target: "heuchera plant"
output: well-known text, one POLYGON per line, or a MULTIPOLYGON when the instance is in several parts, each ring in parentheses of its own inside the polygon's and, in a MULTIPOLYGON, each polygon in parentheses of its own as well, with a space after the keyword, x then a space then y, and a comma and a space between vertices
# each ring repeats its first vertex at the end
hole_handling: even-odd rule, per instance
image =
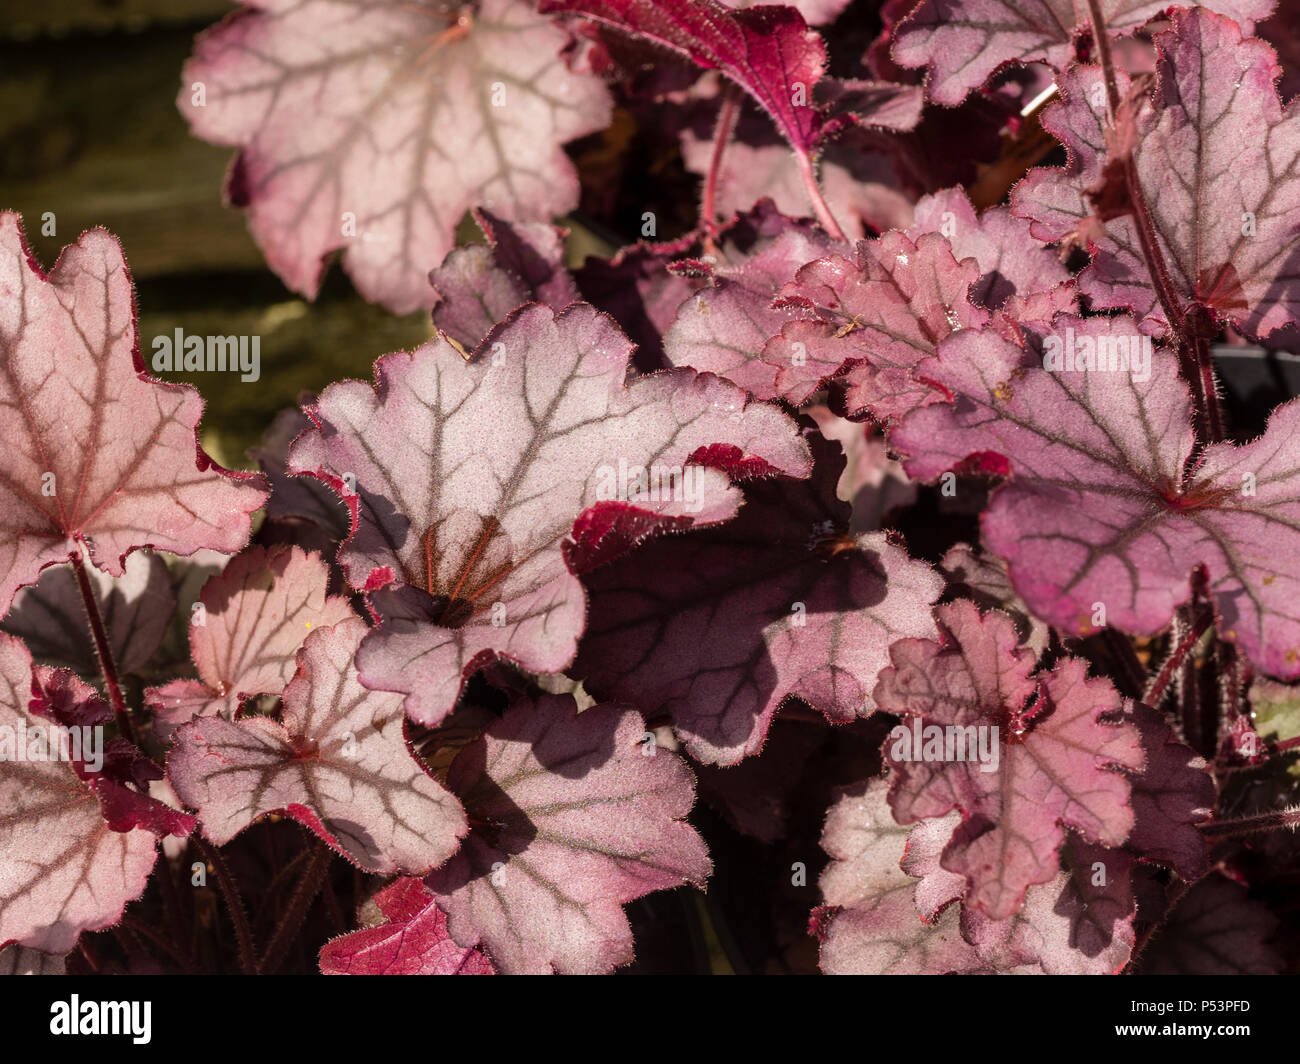
MULTIPOLYGON (((360 295, 395 312, 432 311, 432 340, 376 359, 373 381, 339 380, 268 425, 255 473, 224 470, 198 446, 199 391, 149 375, 124 251, 107 231, 87 231, 44 273, 15 213, 0 214, 0 806, 0 955, 3 971, 480 974, 690 970, 853 973, 1273 973, 1300 964, 1294 907, 1280 902, 1298 872, 1300 682, 1300 402, 1281 394, 1228 405, 1216 351, 1294 345, 1300 313, 1300 110, 1290 1, 1218 0, 1199 7, 1107 0, 804 0, 793 7, 707 0, 257 0, 198 37, 178 103, 195 136, 237 148, 225 191, 284 284, 311 300, 335 251, 360 295), (620 182, 607 150, 583 152, 614 121, 701 179, 693 224, 638 213, 641 240, 573 268, 557 218, 601 199, 579 181, 620 182), (708 959, 691 956, 691 938, 721 943, 708 959), (484 239, 456 245, 468 213, 484 239)), ((599 224, 632 233, 616 206, 599 224)))

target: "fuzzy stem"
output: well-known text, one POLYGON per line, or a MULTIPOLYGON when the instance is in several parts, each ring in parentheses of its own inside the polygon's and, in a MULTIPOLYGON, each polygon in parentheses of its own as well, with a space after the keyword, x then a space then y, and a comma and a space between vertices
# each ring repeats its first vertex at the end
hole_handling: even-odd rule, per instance
POLYGON ((700 222, 707 241, 711 243, 717 232, 716 207, 716 191, 723 156, 732 134, 739 111, 740 102, 738 92, 729 86, 724 93, 722 104, 715 124, 713 148, 709 167, 703 188, 700 215, 700 222))
POLYGON ((79 552, 69 556, 88 620, 97 656, 109 695, 118 729, 123 736, 134 743, 134 734, 102 617, 81 556, 79 552))
POLYGON ((309 862, 295 888, 287 909, 268 946, 258 967, 258 974, 268 974, 276 970, 282 964, 311 904, 319 892, 333 854, 329 847, 322 843, 318 843, 309 862))
POLYGON ((1241 836, 1284 828, 1295 830, 1300 824, 1300 807, 1294 806, 1283 810, 1277 810, 1229 820, 1210 820, 1198 824, 1199 830, 1209 839, 1218 839, 1241 836))
POLYGON ((1141 700, 1149 706, 1156 707, 1166 692, 1177 670, 1189 653, 1193 650, 1212 622, 1212 615, 1204 610, 1172 649, 1156 676, 1152 678, 1141 700))
POLYGON ((252 934, 237 886, 220 851, 205 840, 196 836, 196 841, 206 861, 213 867, 219 888, 235 929, 241 968, 244 974, 254 974, 257 970, 252 934))
POLYGON ((806 150, 798 150, 796 155, 802 180, 817 217, 823 228, 836 242, 847 243, 848 238, 832 214, 822 194, 818 184, 811 156, 806 150))

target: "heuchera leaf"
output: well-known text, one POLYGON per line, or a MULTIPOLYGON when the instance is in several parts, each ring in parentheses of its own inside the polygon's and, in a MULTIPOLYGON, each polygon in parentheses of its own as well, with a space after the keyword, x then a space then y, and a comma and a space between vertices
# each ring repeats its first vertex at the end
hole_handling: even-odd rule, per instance
POLYGON ((196 717, 221 713, 232 719, 245 699, 262 694, 279 695, 295 672, 295 654, 313 628, 328 627, 354 614, 346 598, 325 594, 329 571, 324 561, 295 547, 251 547, 232 560, 221 573, 206 583, 198 599, 203 611, 194 611, 189 628, 191 653, 200 681, 180 680, 146 690, 146 704, 155 712, 155 730, 166 740, 178 726, 196 717))
POLYGON ((504 973, 598 974, 633 960, 632 935, 621 905, 650 892, 690 883, 701 888, 712 870, 705 846, 696 831, 683 821, 694 801, 691 774, 681 757, 643 744, 645 725, 637 712, 603 704, 578 713, 572 697, 544 695, 535 702, 520 700, 479 739, 460 751, 447 779, 476 824, 458 854, 425 880, 447 913, 452 938, 462 946, 481 945, 504 973))
MULTIPOLYGON (((1154 93, 1137 99, 1123 139, 1131 148, 1137 178, 1181 315, 1192 303, 1260 338, 1297 321, 1300 314, 1300 258, 1294 238, 1300 223, 1300 111, 1296 105, 1283 109, 1274 83, 1280 73, 1273 50, 1260 40, 1246 39, 1235 22, 1201 8, 1175 15, 1173 29, 1158 36, 1159 62, 1154 93), (1185 175, 1171 184, 1170 173, 1185 175)), ((1044 114, 1043 124, 1070 147, 1068 167, 1034 170, 1017 190, 1012 204, 1017 213, 1034 220, 1034 233, 1047 241, 1082 235, 1095 247, 1093 262, 1080 278, 1081 288, 1096 307, 1132 309, 1150 332, 1169 327, 1144 257, 1132 213, 1098 221, 1090 194, 1109 179, 1104 168, 1121 157, 1119 146, 1107 154, 1103 110, 1092 106, 1100 74, 1094 67, 1071 71, 1062 86, 1065 98, 1044 114)))
POLYGON ((1145 373, 1072 368, 1044 369, 1044 358, 1099 359, 1116 359, 1121 346, 1140 348, 1137 323, 1126 317, 1086 319, 1059 316, 1053 328, 1054 348, 1037 357, 988 331, 955 335, 919 371, 958 399, 914 412, 892 435, 909 475, 925 480, 966 464, 1011 475, 983 516, 983 542, 1007 560, 1012 582, 1032 612, 1069 633, 1090 634, 1101 603, 1109 624, 1137 635, 1159 633, 1190 594, 1190 577, 1196 566, 1205 566, 1218 608, 1219 631, 1239 644, 1256 667, 1285 679, 1300 677, 1300 575, 1289 562, 1299 550, 1300 504, 1296 504, 1300 459, 1294 451, 1300 404, 1287 403, 1273 411, 1266 434, 1249 444, 1218 443, 1206 448, 1194 468, 1184 471, 1194 443, 1189 396, 1172 354, 1154 346, 1145 373))
POLYGON ((668 48, 706 69, 716 69, 745 90, 770 117, 793 148, 806 155, 819 143, 826 124, 826 114, 814 104, 814 89, 826 70, 826 46, 820 34, 809 28, 796 8, 766 5, 736 12, 714 0, 542 0, 539 9, 544 13, 569 13, 595 19, 668 48))
POLYGON ((1280 923, 1266 906, 1250 897, 1247 888, 1217 873, 1213 873, 1197 883, 1177 905, 1142 957, 1142 973, 1150 975, 1277 975, 1283 968, 1283 959, 1270 941, 1280 923))
POLYGON ((461 346, 467 354, 475 349, 491 328, 524 303, 535 301, 545 303, 558 312, 582 297, 563 264, 565 230, 538 223, 511 224, 482 209, 474 214, 489 243, 456 247, 429 277, 439 301, 434 310, 434 322, 443 333, 461 346))
POLYGON ((1086 677, 1086 662, 1064 658, 1049 672, 1035 678, 1033 654, 1019 646, 1013 620, 997 611, 981 616, 975 604, 962 600, 936 609, 945 641, 902 639, 891 647, 892 666, 882 671, 874 696, 880 708, 915 719, 902 722, 909 741, 891 733, 883 749, 894 772, 889 802, 901 824, 960 810, 964 818, 943 853, 942 867, 965 875, 970 886, 966 904, 996 921, 1019 912, 1027 887, 1052 880, 1058 870, 1058 854, 1068 826, 1090 840, 1114 847, 1124 844, 1134 824, 1129 780, 1115 769, 1141 770, 1144 763, 1139 732, 1135 726, 1117 720, 1123 701, 1106 680, 1086 677), (948 728, 990 729, 998 750, 998 767, 990 770, 991 760, 934 760, 913 749, 912 734, 928 742, 948 728))
POLYGON ((334 938, 322 948, 319 960, 321 973, 328 975, 495 975, 491 962, 479 950, 458 947, 447 932, 446 917, 420 879, 406 877, 397 879, 378 893, 372 901, 381 914, 382 923, 334 938))
MULTIPOLYGON (((797 9, 809 24, 814 25, 831 23, 848 5, 849 0, 793 0, 789 5, 797 9)), ((747 9, 762 5, 762 0, 723 0, 725 6, 735 9, 747 9)))
POLYGON ((942 590, 938 575, 878 534, 849 535, 849 508, 834 495, 844 461, 838 447, 808 429, 818 464, 811 481, 770 480, 751 485, 739 517, 713 530, 667 537, 646 545, 584 578, 591 597, 589 627, 572 670, 597 697, 625 700, 649 713, 668 712, 691 755, 706 763, 732 764, 759 751, 779 704, 798 697, 834 721, 849 721, 874 710, 871 693, 892 639, 935 634, 929 608, 942 590))
POLYGON ((315 297, 328 254, 343 247, 345 266, 361 294, 402 314, 435 301, 426 276, 454 246, 456 225, 470 206, 482 206, 514 220, 543 220, 571 209, 577 201, 579 182, 560 145, 606 126, 611 109, 606 89, 596 78, 570 72, 559 55, 565 36, 522 0, 483 0, 471 8, 422 0, 365 0, 359 3, 319 0, 291 4, 260 0, 199 37, 177 103, 196 135, 213 142, 241 147, 228 177, 227 198, 247 208, 249 225, 272 268, 296 291, 315 297))
POLYGON ((68 559, 83 543, 97 568, 121 577, 128 552, 147 546, 187 556, 204 547, 233 553, 248 540, 249 514, 266 500, 260 477, 221 470, 197 447, 196 430, 203 403, 194 387, 161 383, 146 376, 139 352, 133 291, 120 245, 105 229, 90 230, 65 249, 49 275, 44 274, 28 248, 17 213, 0 213, 0 437, 6 441, 5 470, 0 482, 0 615, 8 611, 17 588, 36 582, 41 568, 68 559))
POLYGON ((849 421, 834 414, 826 406, 812 405, 803 411, 815 420, 823 436, 840 444, 844 451, 846 464, 836 487, 837 496, 852 506, 850 531, 856 533, 881 529, 890 511, 916 502, 918 488, 906 476, 900 463, 889 455, 884 439, 872 425, 849 421))
POLYGON ((751 217, 759 236, 746 253, 730 242, 722 244, 718 264, 700 264, 710 283, 684 301, 664 339, 664 353, 671 365, 690 367, 727 377, 761 400, 777 397, 774 368, 752 358, 791 318, 791 311, 772 308, 774 297, 805 263, 824 256, 837 246, 816 227, 794 223, 774 212, 766 201, 751 217))
POLYGON ((790 418, 770 406, 747 404, 739 388, 711 375, 678 369, 641 377, 624 386, 631 346, 610 319, 582 303, 559 314, 532 303, 493 330, 469 362, 445 339, 376 363, 376 388, 354 381, 330 385, 310 412, 319 427, 297 440, 291 453, 290 468, 318 475, 341 487, 348 473, 356 478, 355 528, 339 557, 354 588, 372 588, 371 600, 385 621, 364 643, 357 662, 365 685, 407 694, 407 712, 420 723, 434 725, 455 705, 463 680, 496 655, 536 672, 562 672, 572 660, 584 624, 585 604, 575 573, 607 559, 658 529, 721 521, 735 514, 741 495, 718 466, 742 475, 780 472, 803 477, 810 469, 807 449, 790 418))
MULTIPOLYGON (((103 621, 114 661, 121 673, 131 673, 145 666, 162 642, 176 607, 176 595, 167 566, 158 554, 140 551, 126 556, 123 576, 117 579, 87 565, 87 574, 103 621)), ((83 602, 70 564, 44 569, 36 586, 20 590, 0 628, 22 639, 38 662, 73 669, 84 677, 98 676, 99 668, 83 602)))
POLYGON ((221 846, 262 815, 278 811, 298 820, 363 869, 384 874, 425 872, 449 858, 468 825, 458 803, 424 768, 407 746, 400 697, 361 687, 352 660, 368 626, 358 617, 310 633, 297 654, 298 671, 283 692, 282 723, 260 715, 233 722, 220 717, 202 717, 179 729, 168 759, 168 777, 181 801, 198 810, 205 837, 221 846))
POLYGON ((960 543, 950 548, 938 565, 947 579, 950 591, 957 597, 969 598, 984 610, 997 609, 1009 615, 1015 622, 1020 640, 1038 655, 1048 647, 1051 637, 1050 628, 1030 613, 1013 588, 1004 563, 997 555, 975 552, 968 544, 960 543))
POLYGON ((1052 881, 1029 887, 1022 910, 1003 921, 993 921, 973 909, 964 910, 961 921, 962 933, 985 961, 1005 974, 1089 975, 1117 974, 1130 961, 1133 944, 1135 907, 1131 882, 1132 858, 1123 852, 1089 845, 1071 836, 1064 849, 1064 869, 1052 881))
POLYGON ((0 975, 66 975, 63 956, 12 945, 0 950, 0 975))
POLYGON ((1159 712, 1139 703, 1129 703, 1125 716, 1134 723, 1141 734, 1145 763, 1143 772, 1132 779, 1132 804, 1136 819, 1126 847, 1143 859, 1169 865, 1187 882, 1194 882, 1207 871, 1208 849, 1204 836, 1196 826, 1209 818, 1216 803, 1216 790, 1206 762, 1175 736, 1172 729, 1159 712))
MULTIPOLYGON (((1045 61, 1062 70, 1072 57, 1077 35, 1092 33, 1087 4, 1073 0, 925 0, 897 26, 893 58, 905 67, 928 67, 926 90, 928 98, 944 105, 956 105, 1007 63, 1045 61)), ((1130 33, 1169 6, 1162 0, 1099 0, 1099 7, 1111 36, 1130 33)), ((1273 8, 1275 0, 1208 0, 1206 7, 1242 21, 1265 18, 1273 8)))
POLYGON ((143 893, 158 850, 154 833, 138 825, 150 816, 160 833, 188 834, 194 821, 128 789, 109 775, 114 766, 107 755, 100 772, 91 772, 91 764, 51 756, 66 738, 68 753, 93 751, 55 728, 101 728, 112 713, 94 691, 70 673, 56 673, 33 666, 30 654, 17 639, 0 633, 0 806, 5 812, 0 821, 0 944, 16 944, 59 955, 72 949, 82 931, 108 927, 118 922, 127 903, 143 893), (46 759, 27 759, 44 749, 46 759))
POLYGON ((852 258, 834 255, 806 264, 782 291, 781 304, 804 311, 799 320, 787 324, 762 352, 762 362, 772 370, 774 391, 797 404, 807 399, 825 380, 852 366, 844 407, 845 415, 858 418, 868 413, 880 421, 898 418, 917 405, 938 400, 940 394, 913 374, 918 363, 933 354, 939 342, 955 330, 981 328, 989 319, 988 311, 970 302, 969 291, 981 272, 974 260, 957 261, 946 238, 937 233, 923 233, 914 241, 903 232, 891 231, 878 239, 859 243, 852 258))
POLYGON ((311 422, 301 410, 295 408, 281 411, 275 416, 260 445, 249 450, 249 456, 258 462, 273 491, 265 509, 268 520, 306 521, 317 527, 330 544, 330 556, 350 530, 350 515, 346 506, 333 491, 314 477, 290 475, 287 468, 288 451, 294 439, 301 433, 311 427, 311 422))
POLYGON ((888 782, 879 778, 846 791, 829 810, 821 842, 831 859, 819 883, 826 905, 832 908, 821 931, 820 967, 827 974, 925 974, 972 973, 990 970, 959 932, 957 907, 950 907, 940 916, 933 912, 929 923, 923 920, 913 900, 918 881, 899 867, 907 849, 909 828, 897 824, 887 801, 888 782))

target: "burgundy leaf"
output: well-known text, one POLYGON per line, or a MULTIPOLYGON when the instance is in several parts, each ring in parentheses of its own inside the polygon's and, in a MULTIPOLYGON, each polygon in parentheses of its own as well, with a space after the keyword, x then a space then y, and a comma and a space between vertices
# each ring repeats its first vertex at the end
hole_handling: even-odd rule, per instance
POLYGON ((1190 594, 1190 575, 1203 564, 1219 610, 1219 630, 1265 672, 1290 679, 1300 675, 1300 574, 1288 562, 1300 552, 1300 458, 1294 452, 1300 403, 1277 407, 1262 438, 1244 445, 1216 443, 1185 473, 1193 442, 1189 397, 1173 355, 1145 341, 1144 369, 1097 371, 1098 359, 1115 366, 1124 348, 1140 352, 1144 346, 1133 319, 1059 317, 1041 359, 989 332, 954 335, 919 372, 958 399, 914 412, 892 435, 909 475, 925 480, 970 463, 1011 478, 996 494, 983 520, 984 544, 1007 560, 1012 583, 1032 612, 1067 632, 1087 635, 1105 623, 1139 635, 1159 633, 1190 594))
POLYGON ((439 301, 434 310, 435 324, 468 353, 474 350, 492 328, 525 302, 540 301, 559 311, 581 298, 574 282, 563 266, 565 230, 538 223, 511 224, 482 209, 474 214, 489 244, 472 244, 454 249, 429 277, 439 301))
POLYGON ((822 934, 821 967, 826 974, 923 974, 972 973, 990 970, 959 932, 957 907, 950 907, 934 923, 923 920, 913 899, 919 882, 899 866, 908 847, 909 828, 897 824, 886 799, 888 784, 880 778, 847 790, 829 810, 821 842, 831 859, 819 882, 826 904, 835 910, 822 934))
POLYGON ((1244 886, 1214 872, 1196 884, 1177 905, 1142 957, 1142 973, 1150 975, 1276 975, 1283 969, 1283 960, 1270 941, 1280 924, 1265 905, 1251 898, 1244 886))
MULTIPOLYGON (((926 86, 928 98, 948 106, 960 103, 971 90, 978 88, 996 71, 1008 63, 1045 61, 1062 70, 1073 56, 1076 36, 1091 33, 1088 5, 1070 0, 925 0, 897 26, 893 58, 906 67, 928 67, 926 86)), ((1099 0, 1100 11, 1111 36, 1130 33, 1169 6, 1162 0, 1099 0)), ((1264 18, 1273 8, 1275 0, 1209 0, 1208 7, 1250 25, 1250 20, 1264 18)))
POLYGON ((365 685, 407 694, 407 712, 420 723, 434 725, 454 706, 465 678, 497 655, 538 673, 564 671, 572 660, 586 612, 576 573, 660 528, 723 521, 735 513, 741 494, 719 467, 731 466, 745 475, 780 472, 803 477, 809 470, 807 449, 789 418, 769 405, 747 404, 739 388, 711 375, 679 369, 639 378, 624 386, 631 346, 610 319, 581 303, 556 316, 551 309, 533 303, 494 329, 468 363, 446 340, 437 339, 411 354, 390 355, 376 363, 376 388, 354 381, 329 386, 311 412, 319 427, 296 441, 289 465, 341 485, 351 474, 357 486, 355 529, 339 555, 353 587, 373 589, 371 599, 385 621, 364 643, 357 662, 365 685))
POLYGON ((827 379, 847 370, 845 409, 849 417, 872 416, 882 421, 899 418, 914 407, 938 400, 940 395, 913 373, 918 363, 933 354, 939 342, 954 331, 980 328, 990 319, 987 311, 971 302, 969 292, 981 271, 974 261, 957 262, 945 237, 937 233, 923 233, 914 241, 903 232, 891 231, 877 240, 860 242, 852 260, 836 254, 807 264, 783 290, 782 303, 802 311, 801 319, 786 325, 762 352, 762 362, 775 369, 775 391, 794 403, 802 403, 827 379))
MULTIPOLYGON (((810 25, 830 24, 848 6, 849 0, 791 0, 788 6, 795 7, 810 25)), ((763 5, 764 0, 723 0, 724 5, 733 9, 747 9, 763 5)))
POLYGON ((902 639, 891 647, 892 666, 882 671, 874 698, 881 708, 909 717, 886 741, 884 749, 895 772, 889 803, 902 824, 961 810, 964 819, 943 852, 942 867, 963 874, 971 885, 966 904, 997 921, 1019 912, 1027 887, 1052 880, 1058 870, 1058 852, 1069 826, 1089 839, 1113 847, 1125 842, 1134 824, 1129 780, 1114 769, 1141 770, 1144 762, 1137 728, 1115 720, 1123 702, 1107 681, 1086 676, 1086 662, 1063 658, 1049 673, 1033 677, 1034 657, 1019 645, 1013 621, 996 611, 982 617, 973 603, 959 600, 936 611, 946 641, 902 639), (960 730, 966 754, 953 742, 960 730))
POLYGON ((68 559, 83 543, 96 567, 113 576, 123 576, 125 555, 145 545, 187 556, 204 547, 233 553, 248 540, 249 514, 266 500, 259 477, 223 471, 196 444, 196 430, 203 404, 198 392, 190 386, 164 384, 146 376, 139 351, 132 286, 119 244, 105 229, 92 229, 64 250, 50 274, 43 273, 28 248, 18 214, 0 213, 0 435, 7 444, 6 469, 0 484, 0 613, 6 613, 19 586, 35 583, 41 568, 68 559))
POLYGON ((459 948, 447 933, 446 916, 419 878, 399 878, 379 892, 371 902, 380 914, 380 922, 332 940, 321 949, 319 964, 323 975, 495 975, 490 961, 479 950, 459 948))
MULTIPOLYGON (((0 830, 0 944, 12 943, 50 953, 65 953, 74 947, 80 932, 116 925, 127 903, 143 893, 158 852, 154 833, 139 828, 117 831, 104 819, 99 792, 102 785, 121 786, 89 770, 94 767, 52 757, 66 738, 68 753, 79 752, 68 733, 51 732, 53 721, 28 709, 34 690, 39 701, 51 697, 42 689, 52 682, 72 692, 79 702, 97 702, 100 718, 109 714, 94 691, 70 674, 34 673, 30 654, 17 639, 0 634, 0 805, 5 811, 0 830), (43 750, 46 759, 31 759, 43 750)), ((80 745, 82 755, 93 750, 93 737, 90 746, 80 745)), ((84 737, 97 726, 85 725, 84 737)))
POLYGON ((426 770, 407 746, 400 697, 361 687, 351 660, 368 628, 360 618, 353 617, 310 633, 297 655, 298 671, 284 690, 282 723, 267 717, 249 717, 234 723, 219 717, 198 719, 178 730, 168 761, 169 779, 182 801, 199 811, 205 837, 221 846, 259 817, 281 811, 305 825, 364 870, 385 874, 424 872, 442 863, 454 850, 467 825, 459 805, 426 770))
POLYGON ((606 126, 610 110, 607 92, 597 79, 568 71, 559 54, 565 37, 522 0, 483 0, 472 8, 423 0, 313 0, 292 4, 260 0, 202 35, 185 70, 178 105, 198 137, 240 148, 228 178, 228 200, 248 208, 248 224, 273 269, 296 291, 315 297, 328 254, 342 248, 348 272, 362 295, 401 314, 435 302, 426 275, 452 249, 458 220, 476 204, 516 221, 543 220, 576 206, 579 182, 560 145, 606 126))
POLYGON ((198 600, 203 609, 193 611, 189 628, 191 653, 200 681, 180 680, 146 690, 146 703, 155 713, 155 730, 167 740, 176 728, 194 718, 220 713, 233 718, 244 699, 261 694, 279 695, 294 673, 295 655, 312 628, 327 627, 353 615, 347 599, 326 594, 329 566, 318 557, 295 548, 252 546, 231 561, 223 571, 205 584, 198 600))
MULTIPOLYGON (((1295 322, 1300 311, 1300 259, 1294 245, 1300 217, 1300 116, 1295 106, 1283 108, 1274 83, 1280 72, 1274 51, 1260 40, 1242 38, 1242 30, 1232 21, 1200 8, 1175 16, 1173 28, 1157 37, 1160 58, 1154 94, 1137 98, 1125 127, 1124 146, 1130 145, 1138 188, 1123 193, 1148 214, 1165 265, 1176 317, 1194 303, 1259 338, 1295 322), (1187 175, 1171 185, 1169 173, 1187 175)), ((1035 170, 1016 191, 1015 211, 1034 220, 1034 233, 1044 240, 1081 235, 1096 247, 1093 262, 1081 277, 1081 288, 1096 307, 1132 309, 1150 332, 1169 325, 1143 254, 1133 214, 1110 218, 1092 194, 1122 157, 1117 146, 1107 156, 1102 93, 1092 91, 1100 75, 1094 68, 1080 68, 1066 77, 1063 100, 1044 115, 1044 124, 1071 148, 1067 168, 1035 170)))
POLYGON ((763 6, 735 12, 715 0, 541 0, 541 12, 575 14, 597 20, 660 45, 689 59, 705 69, 716 69, 747 92, 770 117, 793 148, 806 156, 818 144, 826 123, 825 113, 814 104, 814 91, 826 68, 826 47, 819 33, 810 29, 797 9, 783 6, 763 6))
MULTIPOLYGON (((157 553, 137 552, 126 556, 123 576, 117 579, 87 565, 86 570, 107 634, 114 662, 122 673, 136 672, 147 664, 164 639, 176 607, 175 591, 165 562, 157 553)), ((19 591, 2 625, 3 630, 22 639, 38 662, 72 669, 84 677, 98 676, 100 668, 88 627, 84 604, 71 565, 59 565, 44 569, 36 585, 19 591)))
POLYGON ((1160 713, 1142 704, 1130 704, 1126 715, 1140 730, 1146 764, 1143 772, 1132 779, 1132 801, 1136 821, 1126 847, 1142 858, 1171 866, 1186 882, 1193 882, 1206 872, 1208 854, 1206 840, 1196 826, 1209 818, 1216 804, 1216 789, 1205 760, 1178 739, 1160 713))
POLYGON ((447 785, 462 799, 475 826, 459 852, 426 880, 447 913, 451 936, 462 946, 482 945, 498 969, 506 973, 602 973, 633 960, 632 935, 621 905, 651 892, 690 883, 702 888, 711 868, 704 842, 684 820, 694 800, 690 771, 680 757, 644 742, 645 727, 637 712, 603 704, 578 713, 571 697, 548 695, 517 703, 478 740, 461 750, 451 768, 447 785))
POLYGON ((784 700, 797 697, 837 722, 868 715, 875 707, 870 695, 892 639, 934 634, 930 609, 942 585, 930 566, 913 561, 881 534, 849 535, 847 506, 833 495, 844 463, 837 448, 809 429, 818 463, 812 482, 773 480, 750 485, 740 517, 714 530, 662 538, 585 577, 592 615, 573 670, 595 696, 629 701, 649 713, 668 712, 692 756, 707 763, 732 764, 760 750, 773 715, 784 700))

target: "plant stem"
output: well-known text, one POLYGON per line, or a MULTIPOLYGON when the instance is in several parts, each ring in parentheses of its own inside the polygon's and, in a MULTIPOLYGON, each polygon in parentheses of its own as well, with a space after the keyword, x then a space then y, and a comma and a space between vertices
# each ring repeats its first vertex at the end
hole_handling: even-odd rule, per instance
POLYGON ((283 962, 312 902, 320 890, 333 853, 324 843, 317 843, 311 859, 296 885, 287 910, 268 945, 258 968, 258 974, 268 974, 276 970, 283 962))
POLYGON ((117 725, 121 735, 134 743, 135 738, 104 624, 79 550, 70 559, 88 620, 97 656, 109 695, 117 725))
MULTIPOLYGON (((1191 386, 1204 433, 1212 442, 1223 439, 1223 420, 1207 343, 1201 336, 1194 337, 1183 312, 1158 240, 1156 228, 1142 186, 1131 149, 1122 158, 1125 183, 1140 246, 1160 305, 1176 345, 1181 364, 1191 386)), ((1114 61, 1100 0, 1087 0, 1094 39, 1107 93, 1107 112, 1111 129, 1115 128, 1121 103, 1114 61)))
POLYGON ((206 861, 213 867, 219 888, 235 929, 241 968, 244 974, 254 974, 257 970, 254 947, 251 932, 241 898, 233 878, 220 851, 196 834, 195 839, 206 861))
POLYGON ((1284 828, 1295 830, 1300 824, 1300 807, 1294 806, 1286 809, 1267 812, 1230 820, 1210 820, 1198 824, 1199 830, 1209 839, 1229 838, 1284 828))
POLYGON ((728 85, 724 90, 722 104, 715 124, 712 156, 703 189, 700 214, 700 221, 707 243, 711 244, 717 232, 716 209, 716 190, 723 156, 732 134, 739 111, 740 101, 738 91, 728 85))
POLYGON ((1150 706, 1157 707, 1175 676, 1177 670, 1202 637, 1212 621, 1212 615, 1207 611, 1201 611, 1196 620, 1181 637, 1172 649, 1156 675, 1148 685, 1141 701, 1150 706))
POLYGON ((806 191, 820 224, 833 239, 846 244, 849 240, 831 212, 822 194, 816 178, 812 159, 809 153, 801 150, 796 152, 801 177, 806 191))

